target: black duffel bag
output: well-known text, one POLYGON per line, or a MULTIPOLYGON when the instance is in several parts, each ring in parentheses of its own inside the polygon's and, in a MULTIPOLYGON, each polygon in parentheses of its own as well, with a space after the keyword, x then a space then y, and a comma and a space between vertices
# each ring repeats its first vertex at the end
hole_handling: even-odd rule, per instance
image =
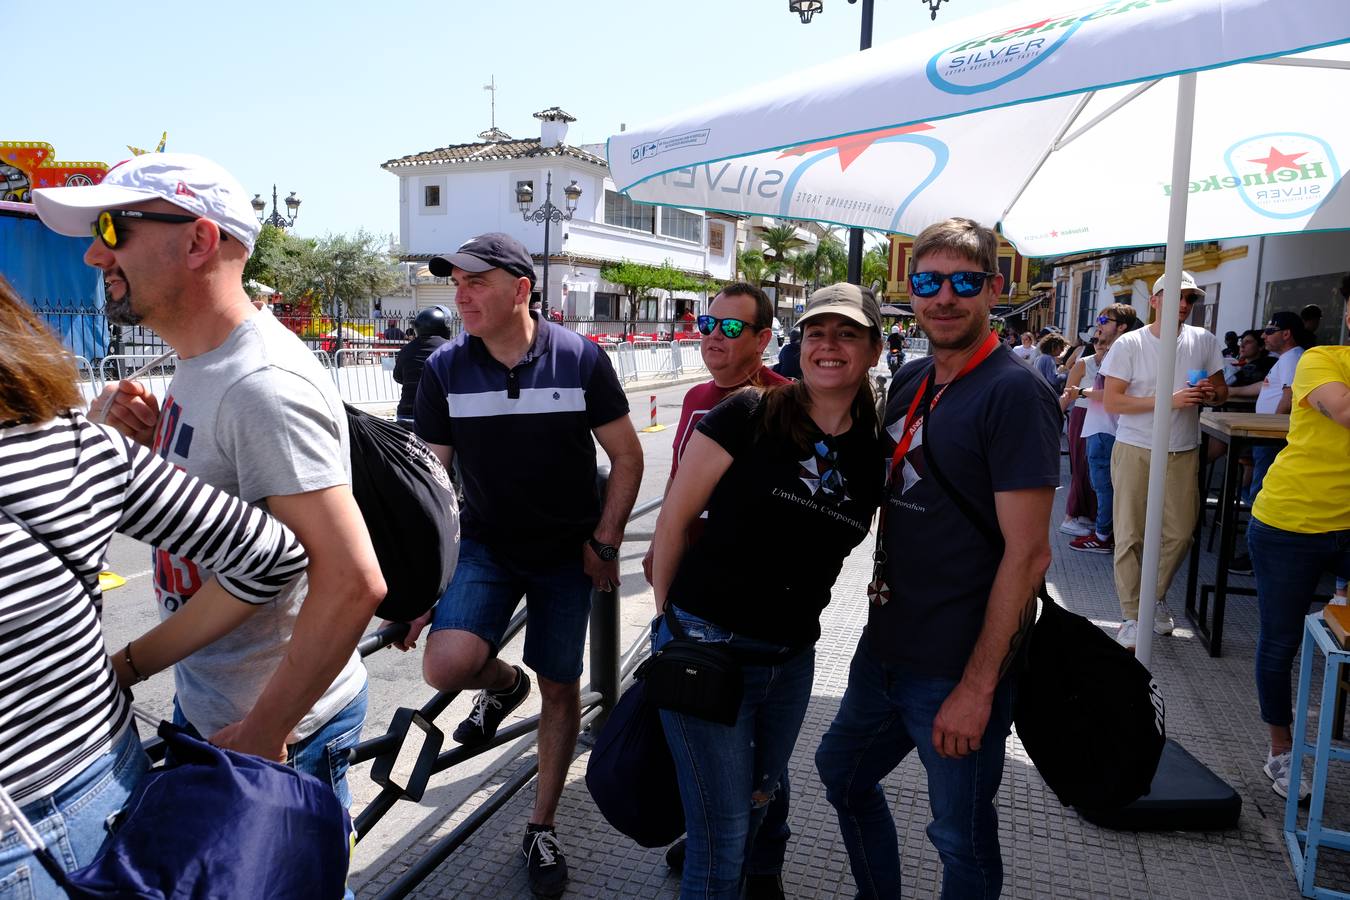
POLYGON ((1015 697, 1014 720, 1019 738, 1041 775, 1063 805, 1101 810, 1117 809, 1148 793, 1166 742, 1164 699, 1147 669, 1128 651, 1090 621, 1057 605, 1041 588, 1041 614, 1030 632, 1015 697))
POLYGON ((458 500, 444 467, 425 444, 411 432, 345 404, 349 429, 353 495, 364 519, 387 587, 387 593, 376 612, 381 618, 408 623, 434 606, 448 585, 457 561, 459 542, 458 500))

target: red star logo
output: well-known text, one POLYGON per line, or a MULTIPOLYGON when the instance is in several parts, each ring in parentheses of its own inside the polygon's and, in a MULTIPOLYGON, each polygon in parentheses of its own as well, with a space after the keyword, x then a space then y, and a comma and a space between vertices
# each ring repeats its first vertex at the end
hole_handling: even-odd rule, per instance
POLYGON ((1296 160, 1307 152, 1288 154, 1281 153, 1272 146, 1267 157, 1247 160, 1251 162, 1265 164, 1265 174, 1269 175, 1281 169, 1297 169, 1296 160))
POLYGON ((1048 234, 1053 238, 1058 236, 1058 232, 1056 230, 1053 230, 1048 234))
POLYGON ((889 136, 932 130, 933 126, 922 122, 914 125, 885 129, 799 145, 781 151, 779 159, 790 156, 801 156, 814 151, 834 148, 838 150, 841 171, 845 171, 866 150, 877 140, 889 136))

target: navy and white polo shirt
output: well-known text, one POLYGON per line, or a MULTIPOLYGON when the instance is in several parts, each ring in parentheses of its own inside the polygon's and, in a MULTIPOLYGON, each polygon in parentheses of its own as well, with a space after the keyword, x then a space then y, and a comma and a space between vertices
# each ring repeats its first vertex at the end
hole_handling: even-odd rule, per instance
POLYGON ((494 359, 481 340, 466 333, 435 351, 426 361, 415 404, 415 433, 425 441, 453 447, 465 485, 465 506, 461 520, 462 536, 489 545, 495 550, 536 561, 558 561, 576 554, 599 520, 601 507, 596 485, 596 449, 591 430, 629 414, 629 405, 611 364, 598 345, 563 327, 536 318, 535 340, 523 359, 511 368, 494 359))

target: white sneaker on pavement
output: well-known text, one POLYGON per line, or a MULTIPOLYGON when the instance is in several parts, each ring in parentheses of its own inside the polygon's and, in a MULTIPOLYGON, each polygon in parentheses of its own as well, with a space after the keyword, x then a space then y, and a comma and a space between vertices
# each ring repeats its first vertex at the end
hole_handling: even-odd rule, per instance
POLYGON ((1161 601, 1155 605, 1153 630, 1156 635, 1168 635, 1173 632, 1175 625, 1174 620, 1166 603, 1161 601))
MULTIPOLYGON (((1278 755, 1269 755, 1263 771, 1272 781, 1272 788, 1278 795, 1287 799, 1289 794, 1289 786, 1292 764, 1292 751, 1287 751, 1278 755)), ((1309 798, 1311 791, 1310 781, 1305 775, 1300 778, 1298 801, 1302 803, 1309 798)))
POLYGON ((1093 532, 1092 526, 1083 524, 1079 519, 1064 519, 1057 529, 1062 533, 1077 537, 1082 537, 1093 532))
POLYGON ((1137 620, 1131 619, 1127 619, 1122 622, 1115 639, 1120 645, 1127 649, 1132 651, 1136 649, 1137 642, 1138 624, 1137 620))

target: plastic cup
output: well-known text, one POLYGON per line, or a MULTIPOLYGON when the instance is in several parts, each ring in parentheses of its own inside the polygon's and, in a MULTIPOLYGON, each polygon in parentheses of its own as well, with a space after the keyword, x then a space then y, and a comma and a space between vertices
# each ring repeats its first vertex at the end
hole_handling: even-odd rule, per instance
POLYGON ((1208 380, 1208 372, 1204 369, 1190 369, 1187 373, 1187 384, 1193 387, 1203 382, 1208 380))

